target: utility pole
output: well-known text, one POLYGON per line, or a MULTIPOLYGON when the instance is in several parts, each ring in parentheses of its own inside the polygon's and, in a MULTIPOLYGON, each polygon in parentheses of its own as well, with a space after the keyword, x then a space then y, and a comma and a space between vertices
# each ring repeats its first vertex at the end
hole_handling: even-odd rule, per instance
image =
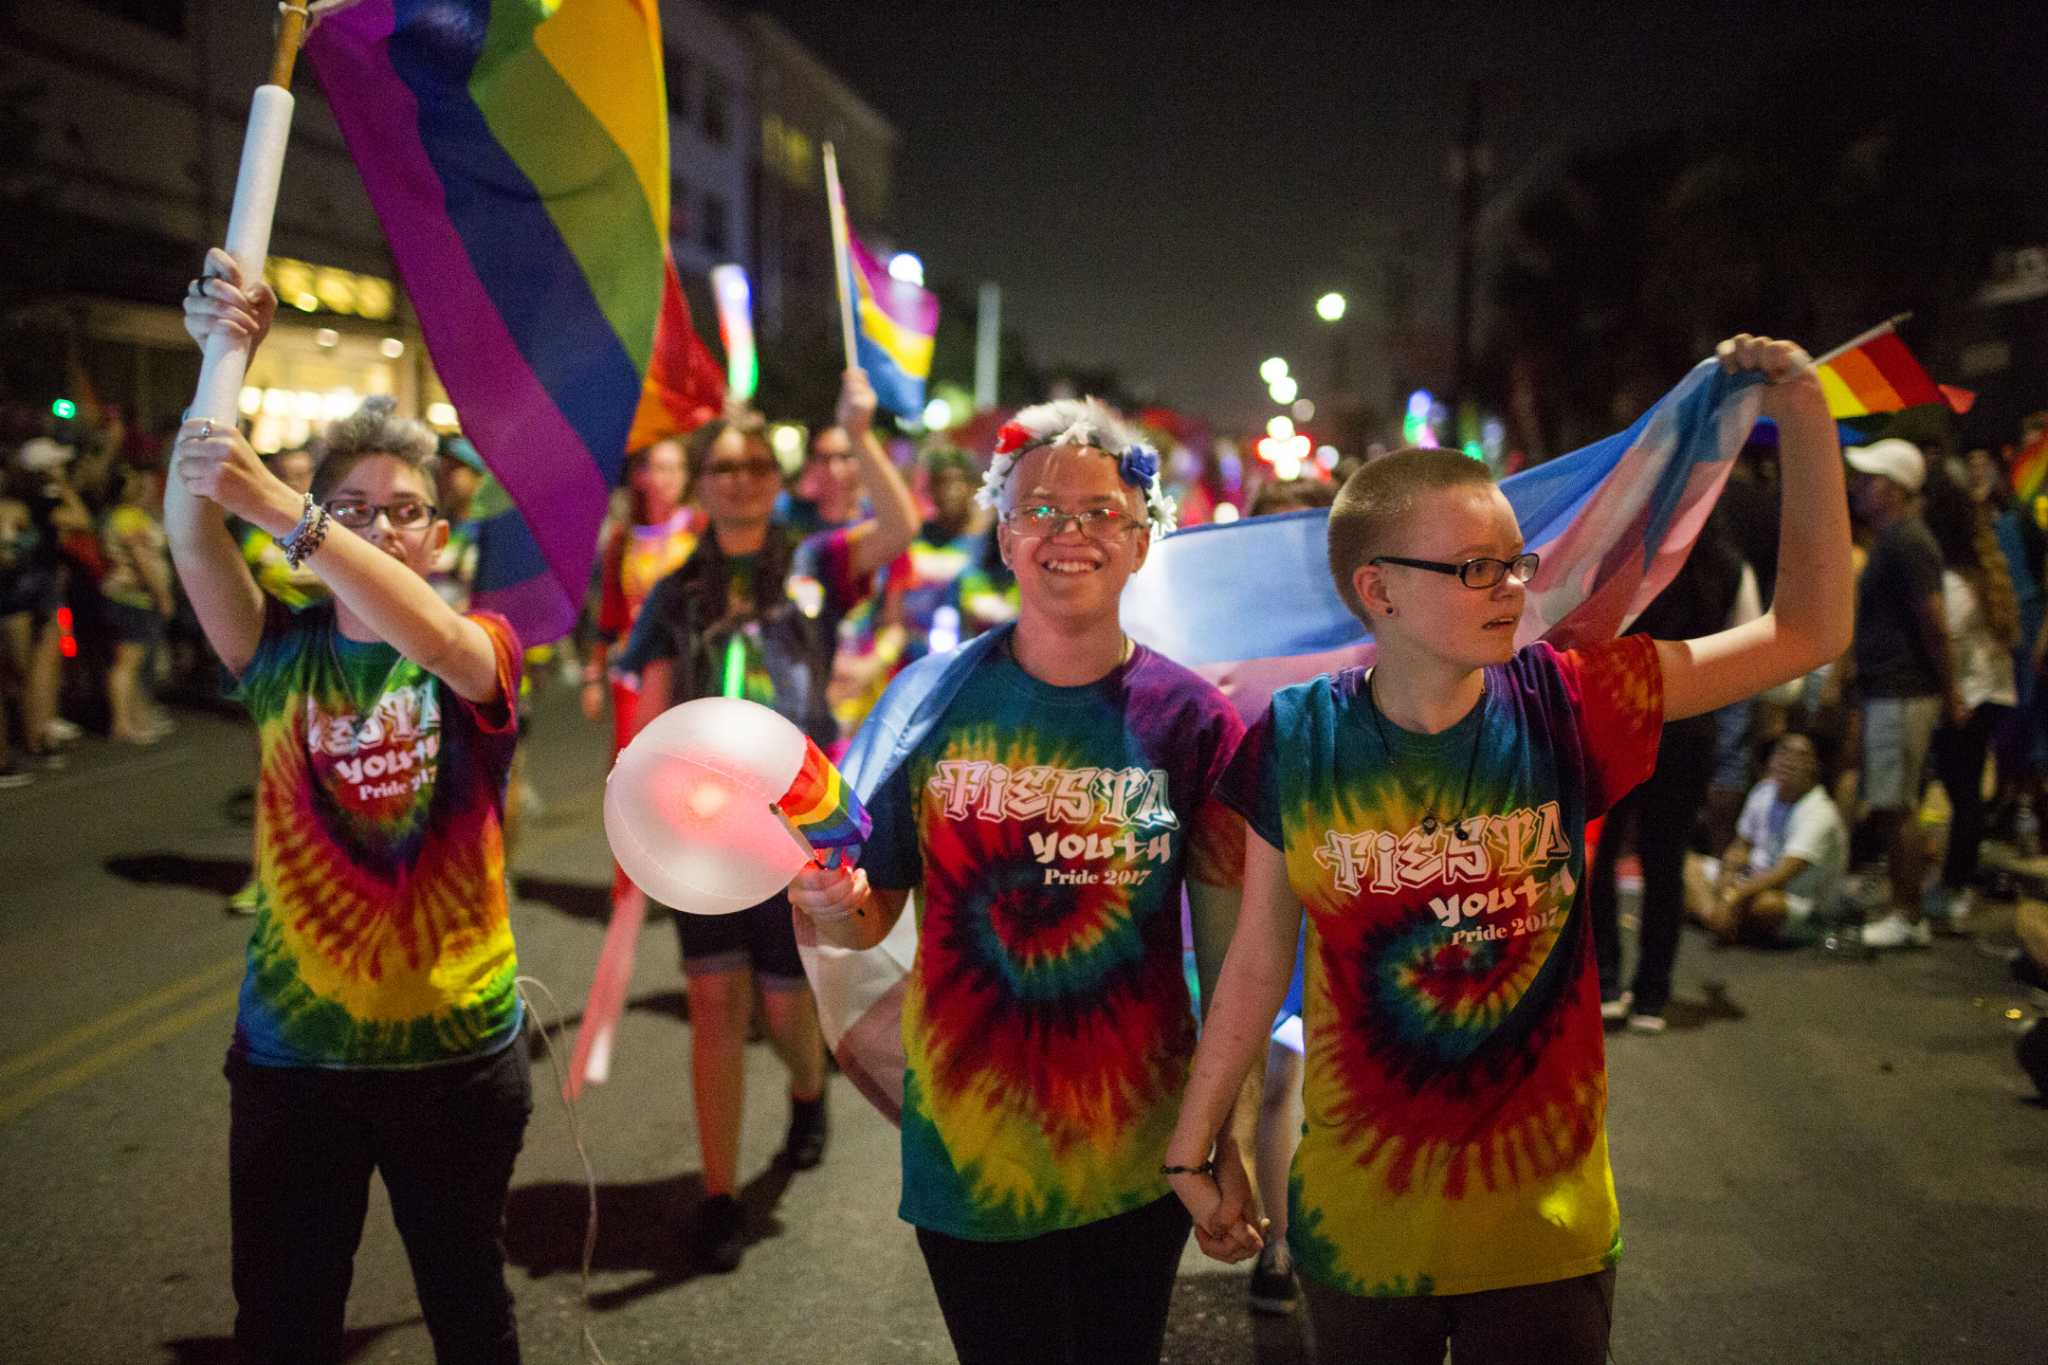
POLYGON ((1464 125, 1450 161, 1451 177, 1458 187, 1458 214, 1455 285, 1453 411, 1472 398, 1471 348, 1475 282, 1474 277, 1475 233, 1482 180, 1489 170, 1490 153, 1482 141, 1481 88, 1476 80, 1469 86, 1464 125))

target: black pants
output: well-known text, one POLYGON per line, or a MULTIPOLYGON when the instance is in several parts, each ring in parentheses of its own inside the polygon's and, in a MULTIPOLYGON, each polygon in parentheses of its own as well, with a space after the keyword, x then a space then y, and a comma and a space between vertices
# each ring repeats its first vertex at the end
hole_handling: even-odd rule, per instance
POLYGON ((969 1365, 1157 1365, 1179 1261, 1192 1224, 1178 1198, 1169 1195, 1149 1205, 1084 1226, 1017 1241, 978 1243, 919 1228, 917 1235, 958 1360, 969 1365))
POLYGON ((230 1057, 226 1069, 231 1095, 230 1189, 236 1353, 248 1365, 325 1365, 342 1360, 344 1313, 373 1170, 383 1177, 439 1365, 504 1365, 520 1359, 512 1301, 504 1279, 503 1214, 509 1182, 531 1107, 530 1062, 517 1039, 494 1055, 471 1062, 407 1071, 261 1067, 230 1057))
POLYGON ((1303 1286, 1319 1363, 1326 1365, 1442 1365, 1447 1344, 1457 1365, 1518 1365, 1536 1361, 1548 1365, 1602 1365, 1610 1334, 1615 1271, 1611 1268, 1597 1274, 1543 1284, 1454 1296, 1395 1298, 1354 1296, 1303 1275, 1303 1286))
POLYGON ((1987 703, 1975 708, 1961 727, 1942 725, 1933 733, 1931 749, 1936 774, 1946 792, 1952 809, 1952 823, 1942 871, 1941 885, 1951 891, 1965 890, 1977 873, 1980 847, 1985 833, 1986 810, 1981 785, 1990 740, 2011 708, 1987 703))
POLYGON ((1642 873, 1638 957, 1633 981, 1634 1009, 1644 1014, 1661 1014, 1669 1003, 1684 907, 1683 863, 1714 767, 1717 734, 1712 714, 1665 726, 1653 774, 1612 808, 1604 827, 1587 888, 1602 996, 1612 1000, 1619 992, 1621 957, 1616 869, 1631 828, 1642 873))

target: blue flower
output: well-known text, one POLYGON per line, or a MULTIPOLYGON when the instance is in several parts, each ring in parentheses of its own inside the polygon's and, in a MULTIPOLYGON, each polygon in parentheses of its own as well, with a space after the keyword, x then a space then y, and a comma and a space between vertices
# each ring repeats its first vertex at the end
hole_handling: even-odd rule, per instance
POLYGON ((1148 446, 1141 443, 1134 443, 1123 452, 1119 461, 1120 474, 1124 482, 1138 488, 1148 488, 1158 471, 1159 461, 1156 452, 1148 446))

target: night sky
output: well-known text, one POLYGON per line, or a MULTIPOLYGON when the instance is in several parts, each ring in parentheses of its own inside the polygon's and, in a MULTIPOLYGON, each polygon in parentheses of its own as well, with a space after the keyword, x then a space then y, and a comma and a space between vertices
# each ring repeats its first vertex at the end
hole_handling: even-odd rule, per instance
POLYGON ((1350 294, 1356 327, 1373 329, 1380 253, 1398 228, 1417 241, 1421 308, 1449 322, 1454 199, 1446 168, 1471 81, 1483 85, 1495 191, 1540 178, 1568 150, 1674 127, 1778 145, 1822 99, 1855 100, 1898 80, 1972 87, 2048 131, 2042 10, 2038 3, 1783 5, 1361 3, 1343 10, 1247 4, 1165 7, 1094 4, 825 6, 781 0, 762 5, 893 121, 900 133, 894 223, 900 246, 920 252, 933 279, 1002 284, 1006 315, 1041 364, 1111 365, 1164 402, 1245 421, 1271 411, 1255 371, 1263 355, 1287 355, 1311 398, 1330 372, 1312 301, 1326 288, 1350 294), (1822 85, 1803 80, 1808 56, 1836 75, 1822 85), (1867 71, 1868 88, 1839 78, 1867 71))

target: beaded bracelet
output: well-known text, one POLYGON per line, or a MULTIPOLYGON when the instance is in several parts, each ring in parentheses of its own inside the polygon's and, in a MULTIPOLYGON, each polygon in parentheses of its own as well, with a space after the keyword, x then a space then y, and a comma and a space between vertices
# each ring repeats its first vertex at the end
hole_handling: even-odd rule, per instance
POLYGON ((290 569, 295 571, 324 543, 329 517, 326 508, 316 503, 310 492, 304 496, 304 505, 300 522, 279 545, 290 569))
POLYGON ((1192 1166, 1164 1164, 1159 1168, 1160 1174, 1165 1176, 1180 1175, 1197 1175, 1214 1177, 1217 1167, 1216 1160, 1212 1157, 1198 1165, 1192 1166))

